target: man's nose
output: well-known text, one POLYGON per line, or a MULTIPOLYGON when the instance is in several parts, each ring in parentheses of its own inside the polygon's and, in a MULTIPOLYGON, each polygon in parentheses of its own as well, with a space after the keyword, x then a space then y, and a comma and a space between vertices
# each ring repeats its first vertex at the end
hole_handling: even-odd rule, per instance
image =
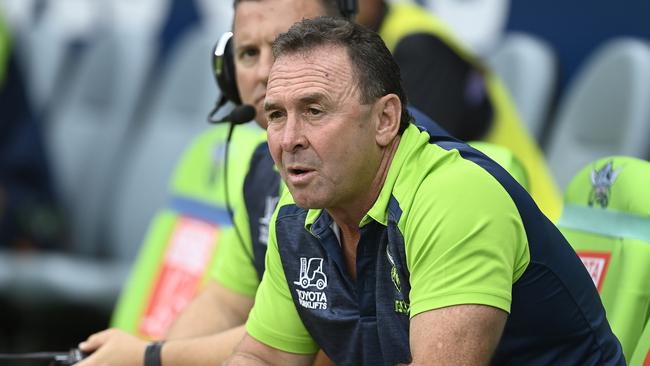
POLYGON ((282 149, 287 152, 294 152, 307 147, 308 145, 308 140, 306 137, 303 124, 300 119, 296 117, 294 113, 288 113, 286 122, 282 131, 281 144, 282 149))

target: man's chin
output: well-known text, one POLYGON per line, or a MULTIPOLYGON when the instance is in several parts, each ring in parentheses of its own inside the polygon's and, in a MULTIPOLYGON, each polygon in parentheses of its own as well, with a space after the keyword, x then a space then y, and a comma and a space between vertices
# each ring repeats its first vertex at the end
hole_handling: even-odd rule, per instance
POLYGON ((299 207, 305 209, 314 209, 321 208, 314 205, 314 204, 308 201, 296 200, 294 200, 295 204, 299 207))
POLYGON ((323 208, 324 204, 318 200, 314 199, 313 195, 310 197, 306 195, 298 195, 300 194, 293 195, 293 192, 292 194, 294 199, 294 203, 299 207, 305 209, 318 209, 323 208))

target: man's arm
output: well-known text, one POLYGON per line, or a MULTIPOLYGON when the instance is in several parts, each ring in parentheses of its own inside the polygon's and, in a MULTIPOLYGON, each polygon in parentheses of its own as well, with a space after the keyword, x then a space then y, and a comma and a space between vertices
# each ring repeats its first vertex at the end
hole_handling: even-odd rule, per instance
POLYGON ((437 194, 432 194, 430 189, 423 189, 416 194, 408 219, 403 223, 406 246, 406 259, 409 270, 410 293, 410 342, 413 364, 470 365, 484 365, 489 363, 500 339, 511 307, 513 283, 517 281, 526 269, 530 259, 526 233, 516 205, 497 181, 476 165, 468 164, 455 169, 440 170, 423 181, 420 187, 435 187, 437 194))
POLYGON ((180 314, 169 329, 166 338, 168 340, 208 335, 223 331, 244 324, 255 299, 239 294, 223 286, 216 281, 211 279, 202 291, 180 314))
MULTIPOLYGON (((168 337, 170 340, 163 345, 161 353, 165 366, 184 365, 213 365, 221 363, 230 355, 245 333, 243 325, 252 306, 253 299, 236 293, 224 287, 215 281, 211 281, 204 290, 184 311, 174 324, 168 337)), ((107 365, 138 366, 143 365, 144 353, 147 342, 118 329, 110 329, 92 335, 79 345, 83 352, 95 352, 89 357, 77 365, 81 366, 107 365)))
POLYGON ((507 313, 503 310, 488 306, 480 305, 456 305, 420 313, 411 319, 410 326, 410 346, 413 359, 411 365, 488 365, 501 337, 507 318, 507 313))
POLYGON ((246 334, 232 356, 226 363, 226 365, 233 366, 241 366, 245 365, 250 366, 308 366, 312 364, 314 359, 314 355, 304 355, 285 352, 268 346, 260 342, 246 334))
MULTIPOLYGON (((208 336, 169 341, 164 344, 160 354, 165 366, 184 365, 210 366, 220 364, 226 360, 232 353, 235 347, 241 340, 245 332, 244 325, 235 328, 208 336)), ((89 352, 94 349, 97 350, 76 366, 93 366, 97 365, 110 366, 142 366, 144 362, 144 353, 148 342, 118 329, 109 329, 92 335, 79 346, 84 351, 89 352)))

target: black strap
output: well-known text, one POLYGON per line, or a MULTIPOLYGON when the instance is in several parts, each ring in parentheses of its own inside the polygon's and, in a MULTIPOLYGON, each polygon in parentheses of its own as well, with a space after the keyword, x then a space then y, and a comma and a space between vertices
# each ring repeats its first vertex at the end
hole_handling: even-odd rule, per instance
POLYGON ((145 350, 144 359, 144 366, 162 366, 161 355, 161 349, 164 341, 156 341, 148 344, 145 350))

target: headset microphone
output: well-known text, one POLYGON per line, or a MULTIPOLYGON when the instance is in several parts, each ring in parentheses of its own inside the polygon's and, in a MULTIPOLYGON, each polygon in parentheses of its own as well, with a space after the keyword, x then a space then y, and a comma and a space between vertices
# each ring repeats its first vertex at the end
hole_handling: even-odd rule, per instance
POLYGON ((235 107, 229 114, 224 117, 220 119, 212 119, 212 115, 216 112, 217 108, 213 111, 208 118, 209 122, 214 124, 221 123, 230 123, 234 125, 242 124, 250 121, 254 119, 256 114, 256 110, 253 106, 244 104, 235 107))

